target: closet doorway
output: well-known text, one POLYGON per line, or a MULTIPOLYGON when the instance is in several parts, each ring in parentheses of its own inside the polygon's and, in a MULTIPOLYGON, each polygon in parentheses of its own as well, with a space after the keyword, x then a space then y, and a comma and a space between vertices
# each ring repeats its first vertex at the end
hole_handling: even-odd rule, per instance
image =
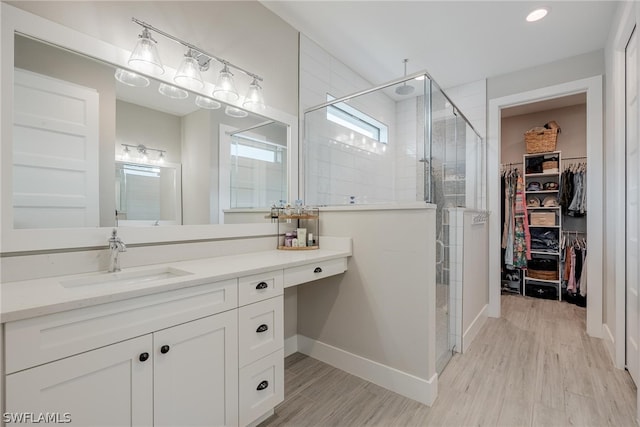
MULTIPOLYGON (((488 189, 488 209, 492 212, 501 213, 501 201, 504 197, 500 184, 500 165, 505 162, 501 159, 503 140, 501 134, 502 110, 581 94, 586 94, 586 155, 588 164, 587 173, 587 200, 592 200, 588 208, 586 231, 589 244, 589 252, 586 264, 589 280, 588 302, 586 312, 586 330, 589 335, 601 338, 603 333, 602 281, 603 263, 603 241, 604 213, 602 205, 604 163, 603 148, 603 109, 602 76, 592 77, 497 98, 490 99, 488 114, 488 149, 487 170, 489 182, 488 189)), ((489 316, 500 317, 501 286, 501 234, 502 226, 500 214, 490 216, 490 240, 489 245, 490 275, 489 316)), ((562 133, 558 140, 558 148, 562 150, 562 133)))
MULTIPOLYGON (((588 282, 586 273, 587 229, 586 177, 588 168, 586 139, 587 119, 586 94, 584 92, 501 109, 501 176, 505 197, 501 211, 501 292, 555 300, 586 307, 588 282), (528 244, 531 251, 525 250, 528 244)), ((586 320, 586 310, 575 310, 584 315, 586 320)))

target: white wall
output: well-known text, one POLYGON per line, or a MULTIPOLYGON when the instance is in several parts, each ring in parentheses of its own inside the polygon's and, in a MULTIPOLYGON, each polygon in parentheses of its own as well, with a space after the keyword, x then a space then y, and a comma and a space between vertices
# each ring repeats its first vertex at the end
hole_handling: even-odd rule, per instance
POLYGON ((488 237, 488 221, 474 225, 474 218, 481 213, 467 209, 464 213, 463 232, 463 262, 462 295, 463 307, 462 320, 463 342, 462 350, 466 351, 486 320, 489 300, 489 286, 488 237))
POLYGON ((343 275, 326 279, 322 285, 298 286, 298 334, 305 338, 300 350, 316 357, 323 357, 336 366, 419 401, 430 403, 436 389, 435 350, 435 209, 417 203, 413 209, 389 208, 382 210, 355 207, 339 210, 321 209, 320 228, 325 236, 351 236, 353 244, 353 256, 349 259, 348 271, 343 275), (325 349, 316 354, 313 349, 325 349))
POLYGON ((489 100, 513 94, 577 80, 605 73, 604 50, 595 51, 530 68, 494 77, 487 78, 487 99, 489 100))

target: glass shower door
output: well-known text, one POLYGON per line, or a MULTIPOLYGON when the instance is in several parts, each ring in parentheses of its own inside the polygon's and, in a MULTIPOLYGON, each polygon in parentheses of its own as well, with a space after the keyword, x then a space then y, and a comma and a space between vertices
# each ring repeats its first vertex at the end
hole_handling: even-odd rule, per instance
POLYGON ((465 169, 465 151, 466 147, 465 134, 466 121, 458 117, 457 112, 438 86, 432 82, 431 111, 431 157, 430 166, 431 202, 436 205, 436 368, 438 373, 442 372, 452 356, 456 342, 456 324, 461 318, 461 313, 456 313, 456 275, 452 268, 452 261, 458 241, 456 217, 451 210, 458 207, 465 207, 466 198, 465 169))

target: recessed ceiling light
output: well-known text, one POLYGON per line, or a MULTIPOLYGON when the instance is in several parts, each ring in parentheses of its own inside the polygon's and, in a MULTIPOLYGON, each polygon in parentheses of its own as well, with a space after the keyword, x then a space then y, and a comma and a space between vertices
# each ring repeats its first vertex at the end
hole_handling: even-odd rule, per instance
POLYGON ((526 20, 529 22, 534 22, 540 20, 546 16, 548 14, 549 10, 548 8, 538 8, 527 15, 526 20))

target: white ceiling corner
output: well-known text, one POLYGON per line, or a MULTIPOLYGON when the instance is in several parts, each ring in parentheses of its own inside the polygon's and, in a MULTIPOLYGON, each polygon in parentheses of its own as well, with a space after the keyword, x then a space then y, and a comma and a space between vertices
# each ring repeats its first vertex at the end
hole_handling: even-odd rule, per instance
POLYGON ((372 83, 377 84, 403 76, 403 58, 409 58, 408 73, 426 70, 442 87, 447 88, 551 62, 604 48, 613 16, 619 2, 611 1, 423 1, 276 1, 262 0, 262 4, 311 39, 372 83), (550 6, 550 14, 544 19, 535 23, 527 23, 524 18, 532 10, 542 4, 550 6))

